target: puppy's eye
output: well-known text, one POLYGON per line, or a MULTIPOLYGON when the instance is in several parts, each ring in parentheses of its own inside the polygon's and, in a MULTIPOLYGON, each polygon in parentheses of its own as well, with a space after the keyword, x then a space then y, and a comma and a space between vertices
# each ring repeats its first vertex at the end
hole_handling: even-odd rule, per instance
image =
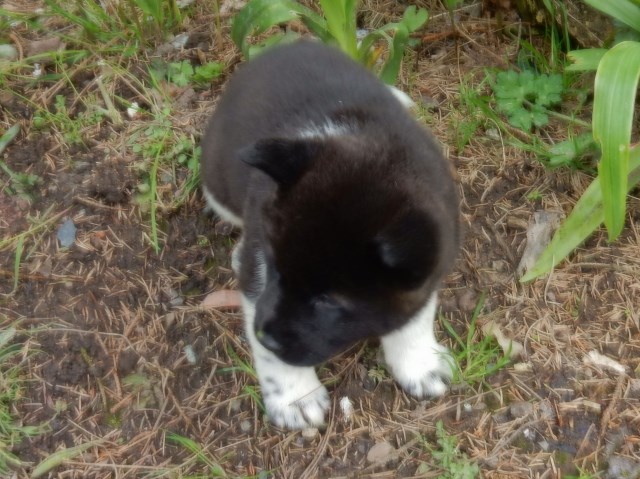
POLYGON ((313 300, 314 307, 318 308, 337 309, 341 307, 340 303, 333 297, 328 294, 322 294, 316 296, 313 300))

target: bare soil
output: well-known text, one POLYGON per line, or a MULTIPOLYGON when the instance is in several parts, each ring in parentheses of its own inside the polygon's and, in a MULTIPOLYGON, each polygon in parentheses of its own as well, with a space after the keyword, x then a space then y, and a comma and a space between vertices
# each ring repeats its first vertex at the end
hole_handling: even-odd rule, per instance
MULTIPOLYGON (((268 423, 252 393, 260 390, 244 365, 250 359, 239 313, 202 309, 200 303, 209 292, 236 287, 230 267, 230 252, 238 234, 204 211, 204 201, 196 191, 179 209, 158 212, 161 249, 157 254, 151 246, 149 212, 134 199, 141 175, 133 167, 138 158, 126 141, 144 117, 116 127, 105 121, 84 134, 84 144, 70 147, 57 136, 31 127, 32 107, 20 97, 2 95, 1 130, 18 121, 23 131, 1 157, 12 170, 37 174, 42 180, 28 201, 7 191, 8 180, 0 175, 0 227, 5 240, 48 219, 50 221, 26 242, 17 290, 13 291, 14 248, 0 248, 0 328, 20 320, 20 338, 28 355, 24 398, 13 406, 22 424, 49 424, 49 432, 16 445, 12 451, 30 465, 16 471, 16 477, 29 477, 32 467, 56 451, 97 440, 93 447, 53 469, 48 478, 183 477, 211 473, 204 463, 186 462, 193 455, 167 438, 168 431, 193 439, 231 477, 317 478, 362 477, 437 477, 442 471, 424 443, 435 447, 435 422, 442 420, 448 432, 458 436, 461 451, 480 466, 483 478, 558 478, 584 471, 601 471, 607 477, 638 477, 640 464, 640 250, 638 199, 631 199, 629 221, 623 236, 611 246, 600 231, 548 277, 521 285, 514 274, 526 243, 526 227, 536 210, 569 211, 591 179, 579 171, 545 169, 535 158, 482 126, 461 152, 452 147, 465 113, 460 97, 460 83, 482 89, 483 68, 504 67, 517 59, 519 44, 505 35, 505 25, 520 26, 511 13, 459 13, 458 28, 464 34, 453 34, 447 15, 438 2, 421 2, 432 12, 426 41, 409 54, 400 84, 412 97, 425 105, 420 115, 442 143, 456 172, 463 215, 464 247, 440 294, 442 315, 463 335, 482 291, 487 296, 479 324, 494 320, 506 336, 524 345, 523 355, 481 384, 454 384, 446 398, 423 402, 406 396, 387 374, 380 375, 376 342, 356 346, 322 367, 319 374, 331 391, 333 403, 326 430, 304 434, 279 430, 268 423), (69 249, 60 246, 55 233, 67 217, 77 226, 77 239, 69 249), (625 366, 624 374, 585 362, 588 352, 595 350, 625 366), (383 441, 393 446, 395 452, 377 464, 366 460, 371 447, 383 441), (355 408, 347 418, 338 404, 346 396, 355 408)), ((199 133, 224 83, 224 76, 171 112, 173 127, 199 133)), ((403 10, 385 2, 366 2, 361 20, 371 26, 391 20, 403 10)), ((209 60, 224 60, 230 72, 240 59, 224 28, 222 42, 201 53, 209 60)), ((213 14, 205 12, 189 29, 212 37, 213 14)), ((19 91, 24 98, 53 97, 46 83, 19 91)), ((554 125, 540 133, 546 140, 563 139, 562 127, 554 125)), ((175 189, 185 173, 178 166, 176 176, 164 186, 175 189)), ((196 53, 189 49, 170 55, 192 59, 196 53)), ((453 340, 440 328, 439 336, 453 347, 453 340)), ((76 78, 79 92, 88 79, 76 78)), ((541 37, 531 37, 544 48, 541 37)))

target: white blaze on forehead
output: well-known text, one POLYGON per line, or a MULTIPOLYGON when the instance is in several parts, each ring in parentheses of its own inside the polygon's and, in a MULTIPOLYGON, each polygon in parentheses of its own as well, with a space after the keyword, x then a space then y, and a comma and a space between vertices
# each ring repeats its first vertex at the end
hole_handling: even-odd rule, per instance
POLYGON ((329 120, 324 123, 317 125, 312 124, 302 129, 298 130, 298 137, 303 139, 333 137, 345 135, 350 131, 347 125, 335 123, 329 120))

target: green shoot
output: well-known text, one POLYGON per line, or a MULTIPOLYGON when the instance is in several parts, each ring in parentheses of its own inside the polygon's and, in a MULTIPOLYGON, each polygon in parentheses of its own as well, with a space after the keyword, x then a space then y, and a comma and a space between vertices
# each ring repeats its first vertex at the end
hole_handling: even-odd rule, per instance
POLYGON ((470 384, 483 383, 484 379, 508 365, 510 361, 508 354, 504 354, 493 336, 484 335, 478 343, 475 338, 477 327, 477 321, 484 305, 485 295, 484 292, 479 299, 471 318, 466 337, 462 338, 442 315, 440 318, 445 328, 454 341, 453 354, 455 362, 453 382, 470 384))
POLYGON ((12 416, 12 405, 20 400, 22 392, 21 366, 17 359, 22 351, 23 347, 20 343, 14 342, 17 332, 16 327, 12 325, 0 327, 0 476, 9 477, 11 473, 9 469, 25 465, 10 451, 12 447, 28 437, 40 435, 46 431, 46 426, 24 426, 12 416))
MULTIPOLYGON (((435 462, 434 466, 442 470, 442 473, 435 477, 439 479, 473 479, 479 477, 480 471, 479 466, 471 461, 466 454, 460 452, 457 438, 448 434, 441 420, 436 423, 436 441, 439 448, 434 448, 425 441, 423 443, 425 447, 431 454, 435 462)), ((425 463, 418 468, 418 473, 425 473, 430 472, 431 466, 425 463)))
POLYGON ((181 447, 193 455, 193 458, 188 462, 197 462, 205 465, 208 469, 208 477, 227 477, 226 473, 222 467, 215 461, 209 458, 204 449, 197 443, 191 439, 174 433, 167 433, 165 438, 181 447))

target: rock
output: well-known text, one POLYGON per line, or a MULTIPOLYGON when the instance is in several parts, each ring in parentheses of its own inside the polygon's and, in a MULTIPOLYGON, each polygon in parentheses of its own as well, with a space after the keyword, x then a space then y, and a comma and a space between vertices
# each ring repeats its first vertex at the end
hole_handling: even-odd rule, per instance
POLYGON ((316 428, 307 428, 302 430, 301 434, 304 439, 309 441, 314 439, 319 433, 319 430, 316 428))
POLYGON ((458 307, 461 311, 465 312, 469 312, 474 311, 477 302, 476 293, 470 289, 465 289, 461 294, 457 295, 457 299, 458 307))
POLYGON ((376 443, 374 446, 372 446, 367 455, 367 461, 373 463, 378 463, 385 462, 389 461, 393 457, 396 450, 391 444, 385 441, 385 442, 376 443))
POLYGON ((248 420, 243 420, 240 424, 240 430, 244 433, 248 433, 251 431, 252 427, 252 425, 250 421, 248 420))
POLYGON ((65 44, 57 37, 45 38, 47 39, 37 40, 32 42, 28 45, 26 53, 27 56, 33 56, 45 53, 65 49, 65 44))
POLYGON ((76 237, 76 233, 77 229, 74 224, 72 219, 69 218, 61 225, 57 232, 57 238, 62 246, 67 248, 74 244, 76 237))
POLYGON ((526 246, 517 269, 518 278, 523 275, 532 268, 544 250, 551 240, 552 234, 559 226, 564 216, 563 212, 538 210, 534 214, 528 225, 527 234, 526 246))
POLYGON ((610 479, 638 479, 640 476, 640 463, 629 458, 618 456, 611 456, 608 461, 608 467, 605 478, 610 479))
POLYGON ((521 418, 527 416, 533 412, 533 406, 531 403, 524 401, 518 401, 520 402, 515 402, 510 405, 509 412, 513 418, 521 418))
POLYGON ((14 60, 18 58, 18 54, 17 50, 13 45, 9 44, 0 44, 0 59, 10 61, 14 60))

